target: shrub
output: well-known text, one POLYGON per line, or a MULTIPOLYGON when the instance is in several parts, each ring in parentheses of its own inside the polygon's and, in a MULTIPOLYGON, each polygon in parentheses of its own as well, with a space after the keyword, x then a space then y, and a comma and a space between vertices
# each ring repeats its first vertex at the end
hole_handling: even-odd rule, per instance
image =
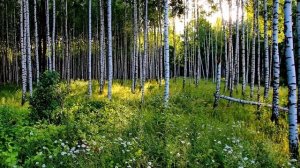
POLYGON ((33 93, 33 95, 31 99, 30 100, 30 104, 31 112, 30 116, 33 121, 47 120, 51 123, 58 123, 59 121, 57 118, 57 114, 55 114, 55 111, 60 107, 62 107, 63 103, 64 95, 65 95, 61 88, 59 86, 60 77, 58 73, 53 71, 45 71, 40 78, 40 81, 37 86, 33 93))

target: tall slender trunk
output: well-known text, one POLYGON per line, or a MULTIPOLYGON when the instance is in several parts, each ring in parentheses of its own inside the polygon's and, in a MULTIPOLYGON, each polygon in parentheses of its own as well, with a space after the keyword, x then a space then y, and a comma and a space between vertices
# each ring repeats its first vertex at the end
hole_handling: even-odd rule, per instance
MULTIPOLYGON (((234 65, 235 69, 235 80, 234 82, 236 86, 236 90, 237 89, 239 82, 239 43, 240 45, 239 38, 240 38, 239 33, 239 10, 238 10, 237 10, 236 17, 237 15, 236 20, 236 37, 235 44, 236 42, 235 51, 235 63, 234 61, 235 67, 234 65)), ((238 9, 239 9, 239 5, 240 5, 239 0, 236 0, 236 4, 237 8, 238 9)))
POLYGON ((165 89, 164 96, 165 106, 168 106, 169 96, 169 79, 170 75, 169 58, 169 32, 168 30, 169 26, 168 11, 169 9, 168 4, 168 0, 164 0, 164 55, 165 61, 164 65, 165 67, 165 89))
POLYGON ((47 44, 46 53, 48 64, 47 63, 48 69, 49 70, 51 71, 52 69, 52 60, 51 55, 52 57, 51 45, 50 32, 49 17, 49 0, 46 0, 46 38, 47 44))
POLYGON ((70 89, 70 63, 69 46, 68 29, 68 0, 65 0, 65 48, 66 64, 66 73, 67 78, 68 90, 70 89))
POLYGON ((29 12, 29 4, 28 0, 25 0, 25 21, 26 37, 26 48, 27 58, 28 80, 30 96, 31 97, 33 92, 32 79, 32 73, 31 56, 31 48, 30 31, 30 24, 29 19, 30 21, 29 12))
POLYGON ((52 58, 53 56, 52 61, 53 67, 51 68, 55 71, 56 69, 56 50, 55 52, 56 48, 55 49, 56 45, 55 47, 56 39, 55 39, 56 23, 56 3, 55 5, 56 0, 53 0, 53 15, 52 19, 53 21, 52 25, 53 23, 52 32, 52 58))
POLYGON ((99 80, 100 86, 100 94, 104 93, 103 92, 104 86, 104 80, 105 76, 104 69, 105 65, 104 60, 104 44, 105 40, 104 38, 105 34, 104 27, 104 14, 103 1, 101 0, 99 0, 100 20, 100 61, 99 59, 100 65, 100 82, 99 80))
POLYGON ((36 74, 37 82, 39 82, 39 72, 40 74, 39 69, 39 51, 38 53, 39 49, 39 40, 38 31, 37 16, 37 10, 36 12, 37 5, 36 0, 34 0, 34 26, 35 42, 35 51, 36 67, 36 74))
POLYGON ((142 91, 142 96, 141 100, 143 104, 144 102, 144 96, 145 92, 144 88, 146 72, 146 59, 148 52, 148 0, 145 0, 145 8, 144 29, 144 53, 142 61, 142 77, 141 75, 142 81, 142 86, 141 93, 142 91))
POLYGON ((173 58, 174 56, 173 61, 174 59, 173 63, 174 65, 173 64, 174 68, 173 66, 174 71, 173 69, 174 73, 173 71, 174 74, 173 75, 176 81, 177 74, 176 67, 176 60, 177 62, 176 57, 176 38, 175 34, 176 30, 175 32, 176 28, 175 23, 175 18, 173 18, 173 49, 174 47, 173 54, 173 58))
MULTIPOLYGON (((298 87, 297 85, 298 89, 298 106, 297 110, 298 118, 299 118, 300 118, 300 1, 298 0, 297 2, 297 6, 296 21, 297 37, 297 54, 298 60, 297 77, 298 77, 297 81, 298 87)), ((298 120, 299 123, 299 119, 298 119, 298 120)))
POLYGON ((287 73, 287 77, 289 92, 289 105, 288 103, 289 111, 288 115, 289 117, 289 144, 291 156, 292 158, 297 159, 298 157, 298 140, 297 109, 297 93, 296 88, 297 90, 296 81, 296 76, 294 59, 293 44, 293 40, 292 19, 292 0, 285 0, 284 7, 284 12, 285 34, 285 57, 287 73))
POLYGON ((132 64, 132 84, 131 89, 132 93, 135 93, 136 83, 137 79, 136 77, 137 73, 136 75, 137 69, 136 71, 137 57, 137 38, 138 28, 137 21, 138 23, 137 19, 138 21, 137 14, 137 0, 135 0, 133 1, 134 5, 134 29, 133 46, 133 52, 131 66, 132 64))
POLYGON ((229 5, 229 39, 228 46, 229 50, 228 54, 229 62, 229 83, 230 93, 230 97, 232 96, 233 92, 233 88, 234 72, 233 61, 232 44, 232 31, 231 18, 232 20, 231 16, 232 2, 231 0, 228 1, 229 5))
POLYGON ((256 3, 257 5, 257 0, 254 0, 254 3, 253 7, 254 11, 253 22, 253 30, 252 45, 252 49, 251 66, 251 77, 250 92, 250 96, 252 99, 254 90, 255 74, 255 54, 256 48, 255 46, 256 42, 255 42, 257 34, 256 17, 257 12, 256 3))
POLYGON ((183 83, 183 87, 184 89, 186 84, 187 70, 187 31, 186 18, 188 14, 188 10, 187 8, 188 4, 188 0, 185 0, 185 4, 186 8, 185 7, 184 22, 184 72, 183 83))
POLYGON ((91 17, 91 0, 89 0, 88 9, 88 41, 89 39, 88 46, 88 93, 91 98, 92 94, 92 67, 91 63, 92 59, 92 30, 91 25, 92 27, 91 19, 92 15, 91 17))
POLYGON ((107 19, 108 27, 107 25, 108 37, 108 99, 111 100, 112 98, 112 88, 113 70, 112 52, 112 36, 111 23, 112 19, 111 6, 111 0, 108 0, 107 3, 107 19))
POLYGON ((267 24, 268 19, 267 6, 267 2, 268 1, 264 0, 264 43, 265 57, 264 61, 265 65, 265 76, 264 80, 265 84, 264 93, 264 98, 266 99, 268 98, 269 86, 269 49, 268 42, 269 44, 268 37, 268 22, 267 24))
POLYGON ((245 96, 246 82, 246 77, 245 70, 246 72, 245 67, 246 69, 245 60, 245 31, 244 16, 244 0, 241 0, 242 16, 241 20, 242 26, 242 38, 241 36, 242 44, 242 95, 245 96))
POLYGON ((27 75, 26 58, 25 44, 24 37, 24 7, 23 0, 21 0, 19 1, 20 5, 20 44, 22 60, 22 93, 22 104, 23 106, 26 100, 27 82, 27 75))

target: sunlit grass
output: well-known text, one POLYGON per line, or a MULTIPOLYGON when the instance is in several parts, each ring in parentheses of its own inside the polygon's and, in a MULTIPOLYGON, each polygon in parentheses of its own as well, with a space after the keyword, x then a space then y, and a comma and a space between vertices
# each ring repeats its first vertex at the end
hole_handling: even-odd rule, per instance
MULTIPOLYGON (((225 100, 220 100, 219 106, 213 111, 215 84, 210 81, 201 80, 199 86, 195 87, 194 80, 188 78, 186 89, 182 89, 182 79, 170 80, 170 94, 169 109, 163 106, 164 81, 160 87, 156 80, 145 82, 145 104, 141 104, 141 94, 138 80, 135 94, 131 93, 131 81, 123 82, 114 81, 112 90, 113 98, 111 102, 107 100, 107 85, 101 95, 99 91, 99 85, 97 81, 93 81, 93 92, 91 101, 87 94, 88 82, 79 80, 72 81, 69 92, 66 97, 64 110, 71 116, 76 115, 77 111, 85 106, 87 102, 92 101, 104 102, 105 106, 97 112, 87 113, 82 114, 82 119, 74 123, 80 122, 85 127, 81 129, 80 135, 90 142, 96 141, 103 149, 93 156, 80 158, 75 161, 67 162, 70 166, 89 167, 126 167, 130 165, 134 167, 147 167, 151 163, 151 167, 237 167, 241 166, 248 167, 289 167, 288 132, 287 115, 281 112, 280 125, 276 126, 270 121, 271 109, 263 107, 260 112, 260 119, 258 119, 256 106, 242 105, 235 103, 229 103, 225 100), (105 121, 102 125, 99 121, 89 120, 98 115, 97 113, 103 114, 105 121), (124 142, 134 144, 124 147, 124 142), (130 162, 133 158, 136 162, 130 162)), ((19 89, 7 88, 0 90, 0 108, 12 106, 14 110, 19 109, 27 110, 28 105, 20 108, 21 93, 19 89)), ((256 100, 256 89, 253 99, 249 98, 250 89, 248 85, 245 98, 241 94, 241 85, 239 85, 238 92, 234 91, 234 96, 249 100, 256 100)), ((280 104, 286 107, 287 99, 287 88, 280 88, 280 104)), ((75 134, 64 130, 58 125, 55 135, 64 134, 75 134)), ((261 92, 261 101, 272 102, 272 90, 270 90, 268 101, 263 99, 263 86, 261 92)), ((41 130, 37 124, 37 129, 43 132, 49 126, 43 125, 41 130)), ((222 94, 229 95, 228 91, 224 92, 224 83, 222 83, 222 94)), ((51 131, 57 126, 49 125, 51 131)), ((45 142, 41 136, 40 143, 45 142)), ((67 84, 63 83, 62 88, 67 84)), ((56 137, 57 139, 66 137, 56 137)))

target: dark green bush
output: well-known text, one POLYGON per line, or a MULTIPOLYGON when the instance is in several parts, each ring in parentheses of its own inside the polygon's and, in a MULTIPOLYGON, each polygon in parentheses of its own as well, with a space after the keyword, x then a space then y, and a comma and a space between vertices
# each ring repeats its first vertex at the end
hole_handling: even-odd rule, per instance
POLYGON ((41 75, 40 80, 35 90, 34 90, 32 98, 30 100, 30 105, 31 111, 30 116, 33 121, 47 120, 48 122, 53 123, 59 123, 59 119, 60 120, 58 116, 55 112, 63 105, 64 95, 65 95, 63 91, 59 86, 60 77, 58 73, 53 71, 46 71, 41 75))

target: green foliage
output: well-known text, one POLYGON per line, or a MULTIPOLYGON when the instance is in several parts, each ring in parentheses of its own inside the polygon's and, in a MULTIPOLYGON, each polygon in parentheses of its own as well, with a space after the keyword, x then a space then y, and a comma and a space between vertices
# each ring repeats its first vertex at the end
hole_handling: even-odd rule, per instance
POLYGON ((62 107, 63 103, 64 96, 63 89, 59 87, 58 83, 59 85, 60 78, 58 73, 53 71, 46 71, 41 75, 40 80, 30 100, 30 106, 31 112, 30 116, 33 121, 47 120, 48 122, 53 123, 59 123, 59 116, 55 113, 58 108, 62 107))
MULTIPOLYGON (((178 77, 177 82, 171 81, 171 96, 169 108, 164 108, 162 101, 162 95, 163 87, 158 87, 156 82, 150 82, 146 84, 146 92, 145 103, 141 108, 139 92, 133 95, 130 92, 130 84, 122 86, 115 82, 113 87, 114 97, 113 101, 106 101, 106 95, 99 95, 96 89, 91 99, 87 99, 86 94, 87 82, 76 81, 71 84, 70 91, 65 98, 65 102, 60 111, 62 118, 60 126, 47 123, 33 123, 29 117, 29 110, 22 107, 0 106, 0 167, 11 167, 15 166, 30 167, 86 167, 248 167, 252 168, 261 167, 290 167, 296 164, 289 160, 287 136, 288 138, 287 116, 282 114, 279 126, 275 126, 270 120, 270 113, 268 109, 261 109, 261 120, 256 120, 256 107, 232 103, 229 107, 227 101, 221 100, 218 109, 212 110, 213 100, 212 94, 216 86, 208 81, 202 81, 197 89, 192 83, 182 92, 182 80, 178 77)), ((282 88, 279 93, 282 98, 281 105, 286 104, 283 99, 287 97, 287 88, 282 88)), ((65 84, 61 83, 56 87, 63 88, 65 84)), ((0 94, 8 91, 1 90, 0 94)), ((234 96, 241 97, 240 93, 234 96)), ((15 95, 21 96, 16 91, 15 95)))

